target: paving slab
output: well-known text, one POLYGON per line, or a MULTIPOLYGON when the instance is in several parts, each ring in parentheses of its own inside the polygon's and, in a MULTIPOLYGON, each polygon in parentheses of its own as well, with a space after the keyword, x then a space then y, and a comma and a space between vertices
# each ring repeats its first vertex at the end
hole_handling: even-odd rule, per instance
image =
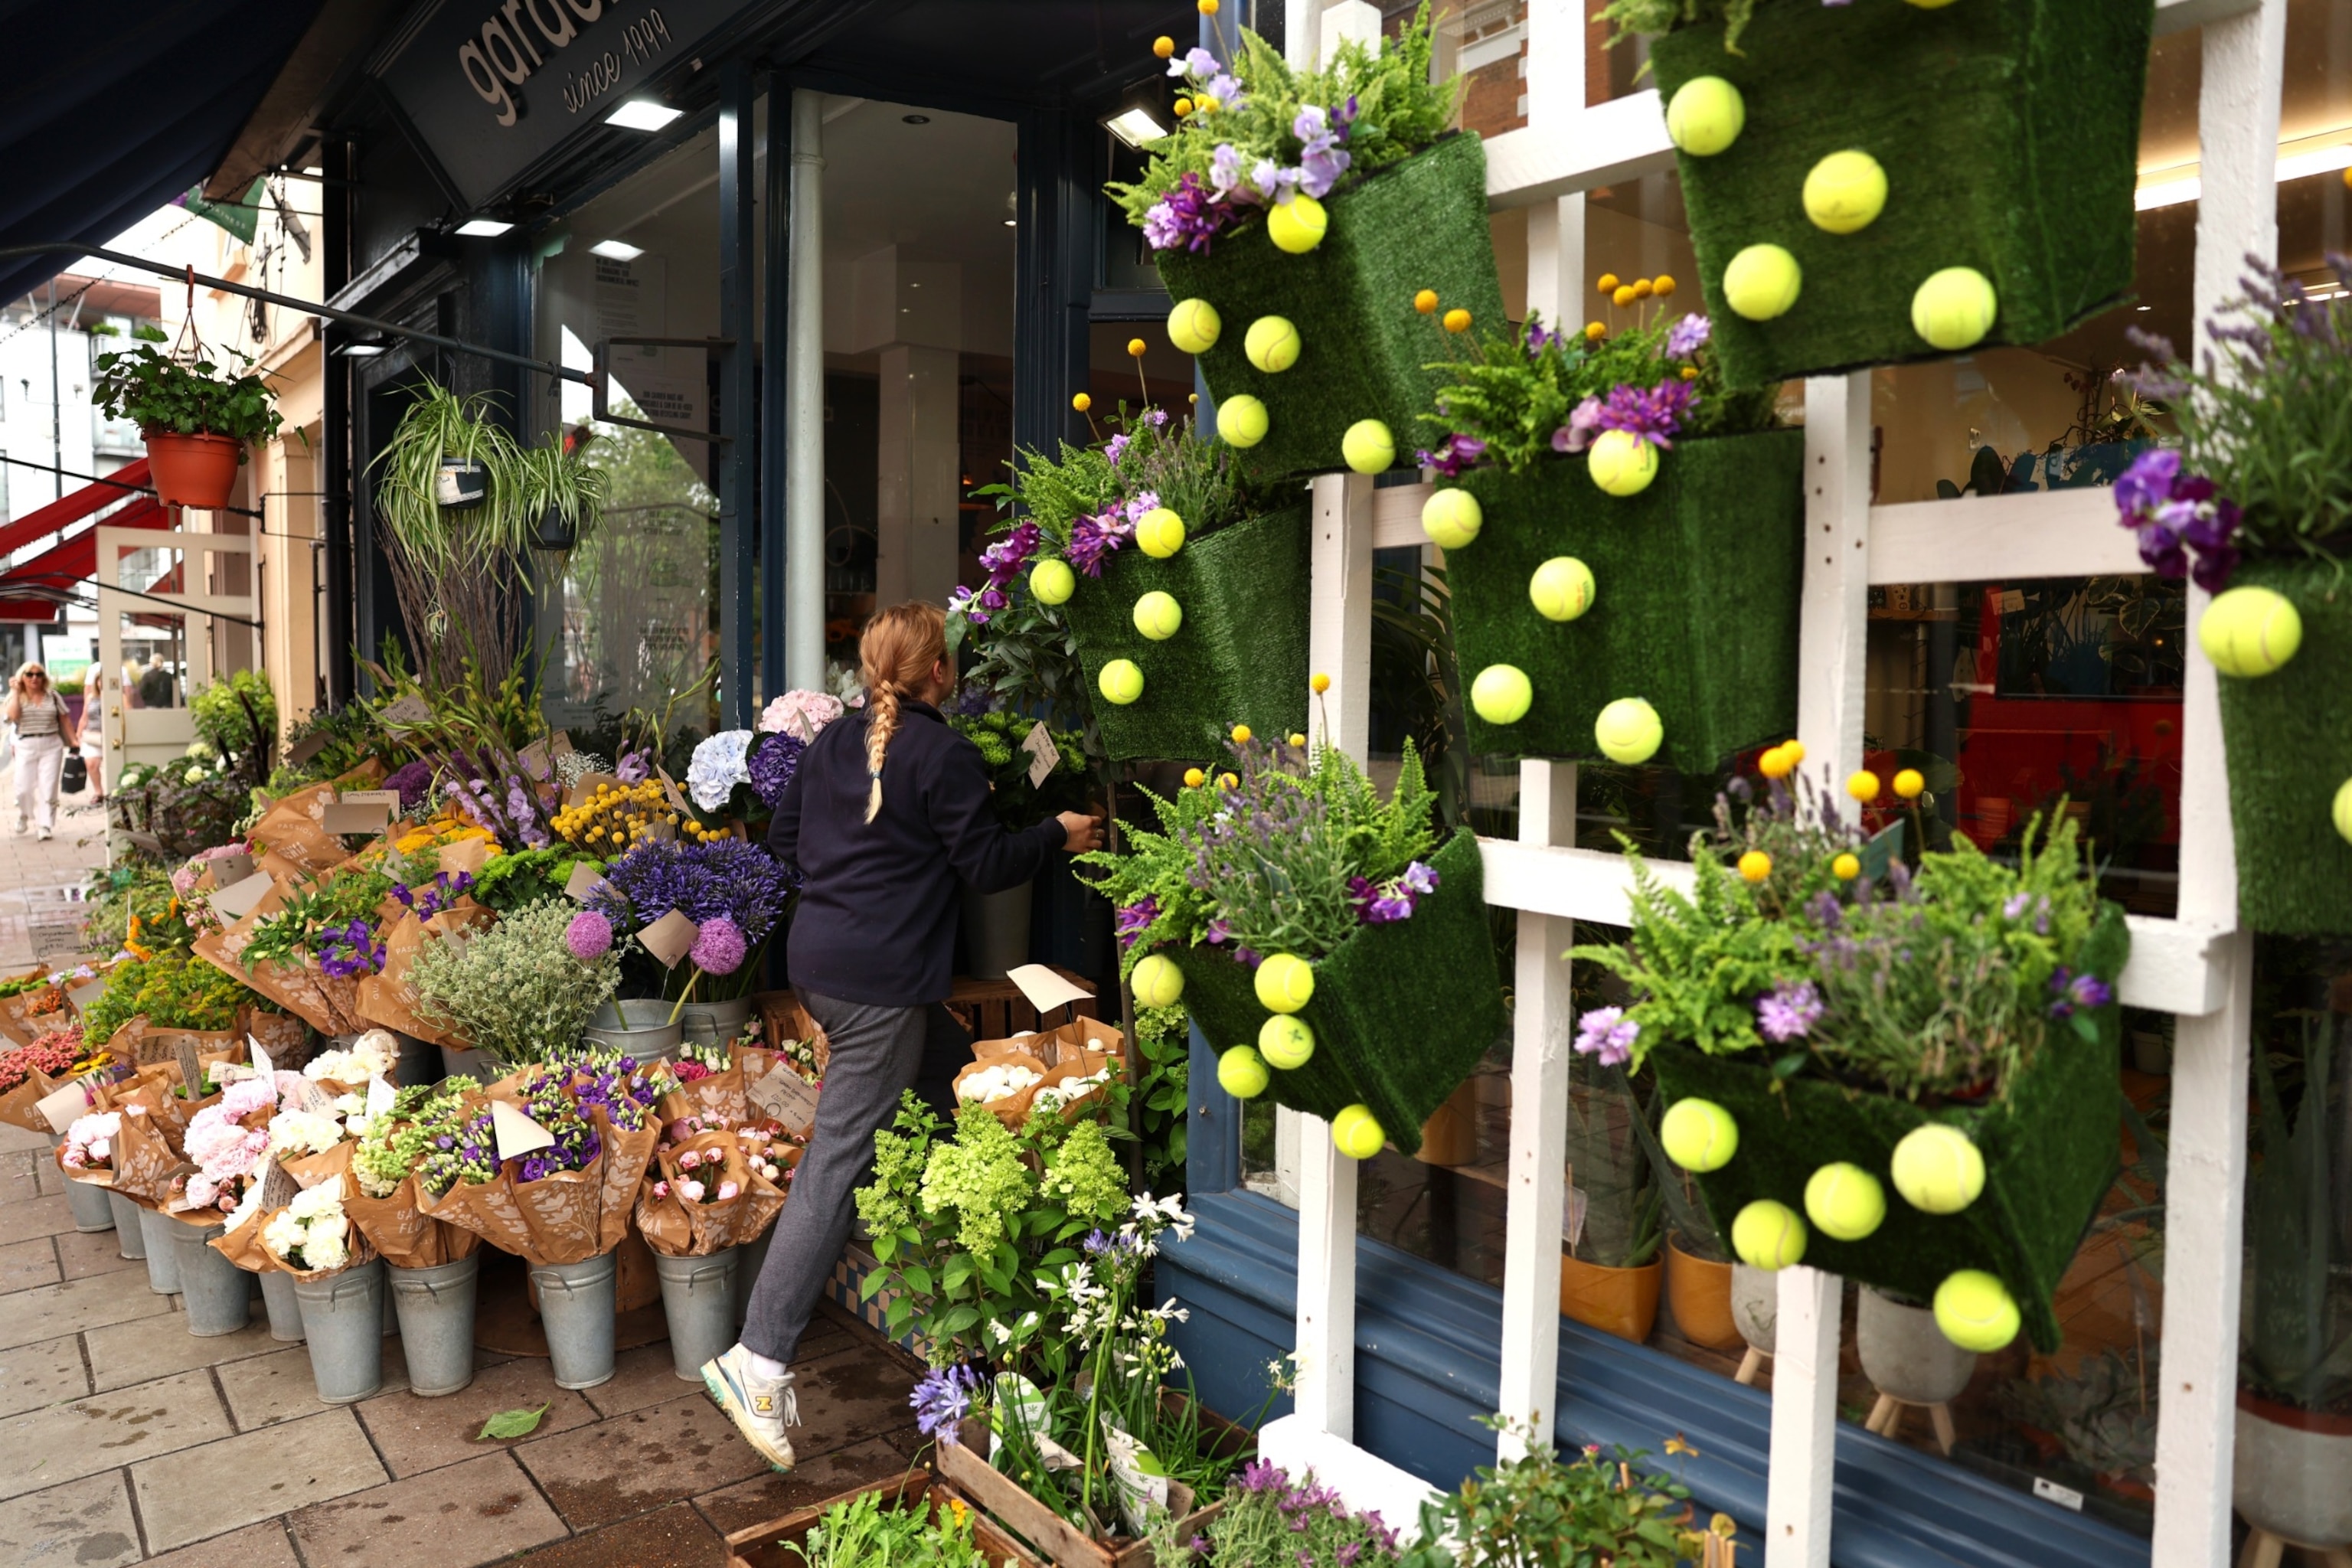
POLYGON ((207 1373, 194 1372, 43 1408, 0 1420, 0 1498, 20 1495, 227 1436, 232 1429, 207 1373))
POLYGON ((887 1442, 877 1439, 812 1458, 804 1458, 789 1475, 770 1472, 694 1499, 696 1507, 723 1537, 874 1483, 908 1473, 909 1462, 887 1442))
POLYGON ((0 1204, 13 1204, 30 1201, 41 1194, 36 1173, 28 1163, 22 1168, 0 1170, 0 1204))
POLYGON ((289 1540, 283 1522, 273 1520, 147 1559, 145 1568, 304 1568, 289 1540))
POLYGON ((133 1287, 108 1275, 66 1281, 58 1285, 37 1287, 0 1296, 0 1351, 110 1324, 161 1316, 172 1310, 168 1300, 145 1289, 142 1262, 141 1279, 133 1287))
POLYGON ((549 1362, 524 1357, 478 1370, 474 1382, 459 1393, 428 1399, 407 1393, 381 1394, 355 1407, 394 1476, 404 1478, 541 1439, 594 1422, 598 1415, 580 1394, 553 1386, 549 1362), (476 1441, 486 1420, 500 1412, 547 1405, 535 1431, 524 1438, 476 1441))
POLYGON ((173 1312, 169 1322, 142 1321, 89 1331, 84 1337, 97 1390, 128 1386, 180 1372, 190 1371, 258 1355, 280 1348, 268 1335, 267 1321, 257 1302, 254 1320, 236 1334, 201 1338, 187 1332, 184 1313, 173 1312))
POLYGON ((120 1568, 141 1561, 141 1547, 122 1470, 116 1469, 0 1502, 0 1560, 16 1568, 120 1568))
MULTIPOLYGON (((11 1157, 21 1155, 41 1156, 53 1147, 47 1135, 11 1123, 0 1123, 0 1152, 11 1157)), ((5 963, 0 963, 0 968, 8 967, 5 963)))
POLYGON ((76 1226, 67 1198, 61 1194, 49 1196, 27 1195, 17 1201, 0 1203, 0 1245, 35 1237, 44 1237, 61 1231, 73 1232, 76 1226))
POLYGON ((91 1392, 80 1345, 75 1336, 67 1336, 0 1352, 0 1418, 82 1397, 91 1392))
POLYGON ((724 1568, 727 1559, 723 1540, 686 1503, 677 1503, 614 1526, 525 1554, 516 1561, 531 1568, 724 1568))
POLYGON ((56 1249, 50 1237, 37 1237, 0 1247, 0 1294, 37 1286, 59 1282, 61 1279, 56 1249))
POLYGON ((521 1446, 516 1453, 573 1530, 588 1530, 746 1479, 767 1469, 766 1462, 737 1436, 730 1423, 701 1394, 696 1394, 521 1446))
POLYGON ((35 1160, 31 1168, 36 1180, 37 1190, 41 1194, 60 1194, 65 1192, 69 1179, 52 1159, 43 1158, 35 1160))
POLYGON ((913 1426, 908 1398, 919 1374, 904 1366, 880 1344, 845 1340, 842 1350, 794 1367, 798 1412, 802 1424, 789 1432, 797 1455, 805 1458, 913 1426))
POLYGON ((160 1552, 222 1534, 258 1521, 383 1484, 389 1479, 351 1409, 341 1407, 134 1464, 130 1473, 151 1549, 160 1552))
POLYGON ((614 1376, 611 1381, 585 1392, 587 1400, 601 1415, 607 1417, 666 1403, 702 1387, 698 1377, 691 1382, 677 1377, 669 1342, 666 1340, 621 1352, 616 1356, 614 1376))
MULTIPOLYGON (((307 1345, 299 1344, 279 1348, 268 1340, 266 1321, 257 1325, 268 1352, 218 1365, 215 1371, 239 1430, 248 1432, 274 1424, 301 1419, 329 1408, 319 1400, 307 1345)), ((404 1393, 409 1386, 397 1337, 386 1337, 383 1342, 383 1383, 380 1394, 404 1393)))
POLYGON ((132 1268, 144 1269, 144 1261, 122 1258, 115 1231, 85 1232, 62 1232, 52 1237, 63 1279, 69 1280, 132 1268))
POLYGON ((303 1558, 314 1563, 365 1563, 367 1568, 468 1568, 570 1535, 566 1528, 509 1454, 496 1451, 417 1477, 310 1506, 286 1521, 303 1558))

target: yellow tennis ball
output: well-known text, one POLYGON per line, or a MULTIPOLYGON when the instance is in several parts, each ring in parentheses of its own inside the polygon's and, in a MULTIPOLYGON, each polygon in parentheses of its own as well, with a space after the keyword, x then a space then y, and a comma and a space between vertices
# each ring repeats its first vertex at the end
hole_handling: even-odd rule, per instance
POLYGON ((1245 394, 1224 399, 1217 405, 1216 425, 1219 437, 1228 445, 1244 448, 1254 447, 1265 439, 1270 425, 1267 410, 1262 400, 1245 394))
POLYGON ((1540 615, 1554 622, 1574 621, 1591 607, 1597 588, 1590 568, 1574 557, 1562 556, 1545 561, 1532 574, 1529 586, 1530 601, 1540 615))
POLYGON ((1701 76, 1685 82, 1669 100, 1664 113, 1670 139, 1680 152, 1701 157, 1717 155, 1730 147, 1745 128, 1744 98, 1735 85, 1718 76, 1701 76))
POLYGON ((1750 1202, 1737 1215, 1732 1226, 1732 1247, 1740 1259, 1753 1268, 1774 1272, 1801 1262, 1808 1238, 1803 1220, 1784 1204, 1766 1199, 1750 1202))
POLYGON ((1266 1019, 1260 1031, 1257 1048, 1270 1066, 1286 1070, 1295 1070, 1304 1066, 1314 1053, 1316 1037, 1311 1027, 1295 1016, 1278 1013, 1266 1019))
POLYGON ((1609 760, 1623 764, 1638 764, 1648 762, 1659 750, 1664 739, 1662 721, 1652 704, 1640 698, 1623 698, 1607 704, 1596 719, 1594 731, 1596 745, 1609 760))
POLYGON ((1887 197, 1888 181, 1883 166, 1866 152, 1849 150, 1830 154, 1814 165, 1804 182, 1801 199, 1808 216, 1817 227, 1834 235, 1850 235, 1866 227, 1882 214, 1887 197))
POLYGON ((1806 1214, 1814 1226, 1834 1239, 1850 1242, 1862 1240, 1874 1232, 1884 1221, 1886 1208, 1884 1190, 1877 1178, 1861 1167, 1844 1161, 1821 1165, 1808 1181, 1804 1195, 1806 1214))
POLYGON ((1185 978, 1180 966, 1166 956, 1155 953, 1146 956, 1137 963, 1130 976, 1130 988, 1137 1005, 1153 1007, 1172 1005, 1182 996, 1185 978))
POLYGON ((1066 562, 1057 558, 1048 558, 1039 562, 1033 569, 1029 581, 1033 595, 1043 604, 1055 606, 1072 598, 1076 586, 1076 574, 1066 562))
POLYGON ((1204 353, 1217 343, 1222 329, 1221 318, 1213 306, 1204 300, 1196 298, 1179 301, 1171 310, 1166 327, 1172 345, 1181 352, 1196 355, 1204 353))
POLYGON ((1609 495, 1625 499, 1646 489, 1657 476, 1660 465, 1659 450, 1654 445, 1626 430, 1604 430, 1594 439, 1589 452, 1589 471, 1596 486, 1609 495))
POLYGON ((1181 609, 1173 596, 1163 591, 1154 590, 1144 595, 1137 601, 1132 613, 1133 623, 1139 635, 1155 641, 1163 641, 1176 635, 1182 624, 1181 609))
POLYGON ((1258 1002, 1271 1012, 1289 1015, 1302 1009, 1312 998, 1316 985, 1312 965, 1294 955, 1277 952, 1265 958, 1256 970, 1253 987, 1258 1002))
POLYGON ((1475 540, 1483 525, 1483 509, 1476 497, 1465 489, 1452 488, 1435 490, 1423 506, 1422 522, 1426 537, 1448 551, 1462 548, 1475 540))
POLYGON ((1244 347, 1245 356, 1252 365, 1262 372, 1272 374, 1286 371, 1297 362, 1302 345, 1298 331, 1291 321, 1280 316, 1265 316, 1255 321, 1245 333, 1244 347))
POLYGON ((1927 1214, 1948 1215, 1966 1210, 1981 1194, 1986 1177, 1985 1162, 1974 1142, 1961 1129, 1942 1123, 1927 1123, 1914 1129, 1896 1143, 1890 1161, 1890 1173, 1897 1193, 1914 1208, 1927 1214))
POLYGON ((1487 723, 1503 726, 1516 723, 1526 715, 1532 704, 1532 685, 1525 673, 1512 665, 1497 664, 1482 670, 1474 681, 1471 695, 1472 709, 1487 723))
POLYGON ((1944 352, 1956 352, 1974 346, 1989 333, 1998 316, 1998 299, 1992 284, 1982 273, 1968 267, 1953 267, 1934 273, 1916 290, 1911 310, 1915 331, 1932 347, 1944 352))
POLYGON ((1222 1053, 1219 1058, 1217 1076, 1220 1087, 1236 1099, 1252 1100, 1264 1093, 1271 1082, 1267 1066, 1255 1047, 1240 1044, 1222 1053))
POLYGON ((2299 611, 2284 595, 2266 587, 2241 586, 2215 596, 2198 624, 2200 645, 2220 673, 2238 678, 2255 679, 2273 672, 2291 660, 2299 649, 2303 630, 2299 611))
POLYGON ((1660 1140, 1664 1152, 1678 1167, 1696 1173, 1710 1173, 1727 1164, 1737 1152, 1739 1137, 1737 1122, 1727 1110, 1716 1102, 1698 1098, 1685 1098, 1670 1106, 1660 1122, 1660 1140))
POLYGON ((1949 1275, 1937 1289, 1934 1300, 1934 1316, 1938 1328, 1953 1344, 1962 1350, 1982 1354, 2000 1351, 2014 1340, 2021 1325, 2020 1310, 2005 1285, 1995 1276, 1979 1269, 1960 1269, 1949 1275))
POLYGON ((1348 467, 1360 474, 1375 475, 1385 471, 1394 464, 1396 454, 1394 440, 1387 426, 1378 419, 1364 419, 1352 424, 1342 437, 1342 457, 1348 467))
POLYGON ((1322 241, 1328 229, 1328 216, 1322 205, 1313 197, 1297 193, 1287 201, 1272 207, 1267 217, 1267 235, 1276 247, 1289 254, 1304 254, 1316 248, 1322 241))
POLYGON ((1746 247, 1734 257, 1723 274, 1722 288, 1726 301, 1734 313, 1752 321, 1770 321, 1783 314, 1796 303, 1801 290, 1802 270, 1793 255, 1779 245, 1759 244, 1746 247))
POLYGON ((1098 690, 1106 700, 1116 705, 1129 705, 1139 700, 1144 689, 1144 677, 1139 667, 1130 660, 1120 658, 1111 660, 1103 667, 1097 679, 1098 690))
POLYGON ((1384 1129, 1368 1107, 1361 1104, 1351 1104, 1341 1110, 1331 1121, 1331 1134, 1335 1147, 1344 1155, 1359 1161, 1370 1159, 1380 1152, 1387 1142, 1384 1129))
POLYGON ((1177 553, 1183 545, 1186 536, 1185 526, 1180 515, 1169 508, 1158 507, 1146 511, 1137 520, 1135 536, 1139 548, 1148 556, 1157 559, 1166 559, 1177 553))
POLYGON ((2348 778, 2338 790, 2333 801, 2332 818, 2336 831, 2348 843, 2352 843, 2352 778, 2348 778))

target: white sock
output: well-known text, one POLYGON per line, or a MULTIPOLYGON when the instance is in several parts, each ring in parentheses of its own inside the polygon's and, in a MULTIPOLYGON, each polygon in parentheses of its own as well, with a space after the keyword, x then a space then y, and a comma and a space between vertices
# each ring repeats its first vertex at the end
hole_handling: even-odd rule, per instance
POLYGON ((787 1369, 786 1363, 771 1359, 751 1351, 744 1346, 746 1359, 751 1370, 763 1379, 772 1380, 781 1379, 786 1374, 787 1369))

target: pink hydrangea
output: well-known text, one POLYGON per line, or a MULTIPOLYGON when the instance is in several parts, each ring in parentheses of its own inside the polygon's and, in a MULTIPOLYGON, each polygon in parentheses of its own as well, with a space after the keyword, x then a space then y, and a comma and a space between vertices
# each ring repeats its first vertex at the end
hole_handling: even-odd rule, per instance
POLYGON ((776 698, 764 709, 757 726, 759 731, 794 734, 804 742, 813 740, 817 732, 844 714, 844 702, 828 693, 808 689, 793 689, 776 698))
POLYGON ((608 918, 598 910, 583 909, 574 915, 566 931, 565 941, 567 948, 575 959, 583 964, 596 962, 611 951, 614 939, 613 928, 608 918))

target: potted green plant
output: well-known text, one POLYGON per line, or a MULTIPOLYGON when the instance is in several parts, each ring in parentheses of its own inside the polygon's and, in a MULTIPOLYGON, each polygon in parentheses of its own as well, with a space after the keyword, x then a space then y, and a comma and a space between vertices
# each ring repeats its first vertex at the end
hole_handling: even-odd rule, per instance
POLYGON ((1742 1345, 1744 1337, 1734 1309, 1734 1262, 1706 1211, 1693 1174, 1675 1164, 1664 1152, 1654 1125, 1659 1110, 1654 1094, 1633 1124, 1659 1191, 1664 1213, 1664 1287, 1673 1322, 1683 1338, 1708 1349, 1727 1350, 1742 1345))
POLYGON ((1180 129, 1156 144, 1143 177, 1108 189, 1152 248, 1175 305, 1168 329, 1176 348, 1193 353, 1216 401, 1219 433, 1267 476, 1349 468, 1375 473, 1394 462, 1433 387, 1417 299, 1460 322, 1499 321, 1503 300, 1487 225, 1484 153, 1477 135, 1453 130, 1463 81, 1433 79, 1430 12, 1425 3, 1397 37, 1370 45, 1344 41, 1321 70, 1295 71, 1277 50, 1246 31, 1230 61, 1197 47, 1172 60, 1180 129))
MULTIPOLYGON (((979 749, 990 780, 992 814, 1010 830, 1021 830, 1059 812, 1085 810, 1091 781, 1080 734, 1055 729, 1030 716, 998 708, 973 711, 950 710, 948 722, 979 749), (1029 737, 1038 731, 1041 745, 1032 749, 1029 737)), ((1027 962, 1034 882, 987 895, 966 887, 962 896, 962 927, 972 975, 1002 979, 1011 969, 1027 962)))
POLYGON ((428 381, 421 387, 374 463, 377 529, 407 626, 426 674, 443 684, 457 685, 468 655, 479 661, 493 684, 504 678, 519 647, 523 627, 522 557, 530 546, 534 522, 522 507, 524 484, 514 481, 519 455, 514 438, 494 420, 488 395, 467 399, 428 381))
POLYGON ((1732 1522, 1719 1514, 1702 1526, 1688 1506, 1689 1490, 1671 1477, 1640 1468, 1644 1454, 1618 1447, 1612 1453, 1590 1445, 1564 1463, 1540 1433, 1498 1415, 1480 1418, 1481 1426, 1516 1433, 1526 1445, 1519 1456, 1478 1470, 1456 1490, 1422 1507, 1417 1543, 1402 1554, 1402 1568, 1519 1568, 1522 1564, 1612 1565, 1615 1568, 1677 1568, 1685 1562, 1719 1560, 1707 1536, 1730 1533, 1732 1522))
POLYGON ((247 358, 243 370, 226 374, 197 347, 186 362, 156 347, 164 335, 152 327, 139 328, 131 349, 99 354, 92 395, 106 414, 137 424, 148 447, 151 479, 163 504, 215 510, 226 505, 248 443, 273 438, 282 420, 268 384, 247 358))
POLYGON ((1647 1114, 1622 1067, 1599 1065, 1582 1056, 1572 1061, 1567 1149, 1572 1209, 1560 1262, 1561 1313, 1637 1344, 1647 1341, 1654 1326, 1664 1268, 1663 1224, 1665 1184, 1657 1179, 1642 1140, 1647 1114))
POLYGON ((1625 33, 1647 34, 1701 279, 1732 383, 1745 386, 1998 344, 2042 343, 2125 299, 2134 281, 2139 115, 2150 44, 2152 7, 2142 3, 2054 7, 2026 0, 1979 0, 1943 7, 1878 0, 1830 7, 1812 0, 1612 0, 1600 14, 1625 33))
POLYGON ((515 509, 530 524, 532 547, 560 552, 572 551, 593 533, 606 499, 609 479, 606 469, 585 461, 586 447, 595 438, 591 432, 574 440, 566 437, 546 446, 520 448, 510 455, 497 482, 511 489, 515 509))
POLYGON ((1424 421, 1445 432, 1423 458, 1442 480, 1423 511, 1425 532, 1446 550, 1458 658, 1470 689, 1467 719, 1472 751, 1666 762, 1685 772, 1712 773, 1731 752, 1788 733, 1794 722, 1804 502, 1801 432, 1778 428, 1772 391, 1736 393, 1726 386, 1706 316, 1672 313, 1673 279, 1611 282, 1625 306, 1580 333, 1554 331, 1537 320, 1493 332, 1443 366, 1447 377, 1424 421))

